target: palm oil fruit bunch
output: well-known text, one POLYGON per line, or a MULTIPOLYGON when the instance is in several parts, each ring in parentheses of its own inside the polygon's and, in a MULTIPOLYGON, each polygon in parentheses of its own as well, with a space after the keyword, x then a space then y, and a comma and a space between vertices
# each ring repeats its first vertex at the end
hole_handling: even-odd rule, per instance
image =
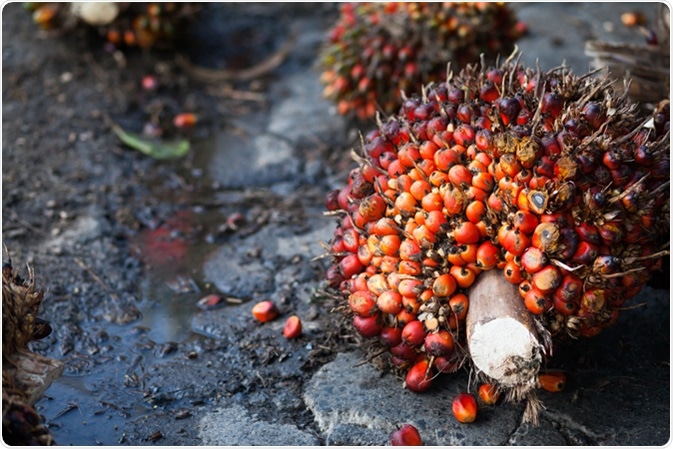
POLYGON ((173 41, 176 35, 176 31, 194 17, 199 8, 198 4, 186 2, 182 3, 112 2, 76 2, 72 3, 42 2, 24 3, 24 7, 32 13, 34 22, 43 29, 62 28, 69 28, 79 23, 85 23, 96 28, 107 41, 117 46, 148 48, 161 44, 165 45, 173 41))
POLYGON ((186 2, 165 2, 167 3, 158 2, 154 3, 130 3, 124 8, 113 22, 99 27, 99 32, 104 36, 106 40, 117 46, 148 48, 158 45, 165 45, 173 42, 177 35, 177 31, 193 18, 199 9, 198 4, 186 2))
POLYGON ((470 304, 470 286, 486 270, 500 270, 506 280, 517 286, 525 309, 554 342, 566 337, 592 337, 614 322, 627 301, 639 292, 668 252, 669 234, 670 117, 668 100, 662 102, 652 118, 639 119, 626 95, 616 96, 607 80, 588 75, 576 76, 563 67, 546 72, 521 66, 511 59, 497 67, 471 65, 441 83, 431 83, 423 87, 421 96, 407 98, 399 112, 363 137, 357 167, 350 172, 347 186, 326 195, 327 213, 340 217, 330 246, 333 263, 326 272, 328 286, 338 291, 352 316, 353 326, 365 337, 377 338, 388 347, 392 364, 407 371, 405 386, 414 391, 426 390, 437 372, 454 372, 467 359, 465 321, 470 304))
POLYGON ((492 58, 500 54, 509 54, 523 31, 523 25, 516 21, 514 13, 503 3, 463 2, 424 3, 414 2, 403 3, 387 2, 383 3, 348 3, 342 5, 340 19, 331 31, 321 54, 320 65, 323 72, 321 79, 325 85, 324 96, 334 101, 341 115, 354 115, 362 120, 374 117, 377 109, 392 115, 402 103, 402 92, 432 81, 445 80, 448 60, 462 67, 468 63, 477 61, 481 52, 492 58))

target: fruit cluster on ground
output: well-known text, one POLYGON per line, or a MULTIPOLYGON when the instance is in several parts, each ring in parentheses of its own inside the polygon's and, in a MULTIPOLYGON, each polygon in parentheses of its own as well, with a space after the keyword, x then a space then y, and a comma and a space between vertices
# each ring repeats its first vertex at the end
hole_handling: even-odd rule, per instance
POLYGON ((34 22, 42 29, 69 28, 84 23, 94 27, 107 41, 116 46, 148 48, 173 41, 181 27, 194 17, 199 8, 198 4, 186 2, 178 3, 168 2, 164 3, 140 2, 136 3, 98 2, 82 3, 28 2, 23 5, 32 13, 34 22))
POLYGON ((411 2, 407 3, 386 2, 382 3, 347 3, 342 5, 340 19, 329 34, 328 41, 321 53, 322 80, 325 85, 324 95, 337 103, 339 113, 354 115, 361 119, 372 118, 378 110, 388 114, 394 113, 402 102, 402 91, 408 94, 427 82, 442 80, 447 76, 447 60, 457 69, 479 59, 481 53, 490 58, 511 53, 516 40, 524 33, 525 27, 517 21, 512 10, 504 3, 461 2, 427 3, 411 2))
POLYGON ((470 303, 470 288, 485 270, 499 270, 507 281, 517 286, 526 311, 533 316, 549 354, 552 344, 565 338, 591 337, 613 324, 660 265, 668 251, 669 225, 670 116, 668 99, 660 103, 652 116, 642 118, 626 96, 616 94, 606 80, 592 75, 578 76, 563 68, 542 72, 509 60, 497 67, 471 65, 445 82, 426 84, 422 94, 405 100, 398 113, 364 136, 346 187, 328 194, 327 209, 339 219, 330 247, 334 263, 326 273, 329 287, 338 291, 352 316, 354 326, 364 337, 378 338, 389 350, 391 364, 406 371, 406 387, 414 391, 426 391, 437 372, 453 372, 470 359, 465 338, 465 319, 470 303))

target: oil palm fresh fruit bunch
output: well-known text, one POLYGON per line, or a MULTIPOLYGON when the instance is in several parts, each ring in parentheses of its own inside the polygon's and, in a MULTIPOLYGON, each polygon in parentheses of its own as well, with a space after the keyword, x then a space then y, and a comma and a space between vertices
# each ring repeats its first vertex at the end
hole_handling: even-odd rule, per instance
POLYGON ((443 80, 446 76, 446 62, 450 60, 459 67, 478 61, 481 52, 492 58, 500 54, 509 54, 523 31, 523 25, 517 21, 513 12, 505 3, 458 2, 428 3, 408 2, 342 4, 340 20, 329 33, 328 41, 322 50, 320 60, 325 96, 337 103, 339 114, 352 114, 361 119, 373 118, 378 108, 386 114, 394 113, 401 103, 402 91, 406 92, 430 81, 443 80))
POLYGON ((176 31, 194 17, 199 8, 197 3, 186 3, 108 2, 76 2, 70 3, 34 2, 24 4, 25 8, 32 12, 34 22, 44 29, 69 28, 82 23, 95 27, 102 36, 114 45, 147 48, 172 42, 176 36, 176 31))
POLYGON ((437 372, 453 372, 466 361, 490 383, 512 392, 512 398, 524 398, 537 385, 539 368, 550 355, 553 344, 565 338, 591 337, 615 323, 628 301, 637 294, 668 253, 669 233, 670 112, 668 100, 662 101, 650 119, 639 118, 626 94, 615 95, 609 80, 588 75, 578 77, 563 67, 546 72, 524 67, 510 60, 497 67, 471 65, 441 83, 429 83, 421 93, 406 100, 398 112, 365 136, 346 187, 327 194, 328 213, 340 217, 331 244, 332 263, 326 274, 329 287, 336 290, 359 333, 388 345, 392 364, 406 371, 406 387, 417 392, 426 390, 437 372))

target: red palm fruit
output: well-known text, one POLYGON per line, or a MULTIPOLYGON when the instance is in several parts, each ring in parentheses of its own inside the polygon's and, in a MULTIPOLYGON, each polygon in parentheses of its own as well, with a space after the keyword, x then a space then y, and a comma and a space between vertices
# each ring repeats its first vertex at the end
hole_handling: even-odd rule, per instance
POLYGON ((535 247, 529 247, 521 256, 521 265, 528 274, 533 274, 541 270, 548 263, 548 259, 546 255, 539 249, 535 247))
POLYGON ((521 298, 525 298, 527 293, 530 292, 533 287, 532 284, 529 279, 524 279, 519 283, 518 288, 519 293, 521 297, 521 298))
POLYGON ((428 212, 433 211, 441 211, 443 204, 443 199, 439 194, 434 192, 430 192, 423 197, 421 201, 421 206, 424 210, 428 212))
POLYGON ((396 256, 398 253, 401 244, 399 235, 392 234, 390 235, 386 235, 381 237, 379 241, 379 249, 383 255, 392 256, 396 256))
POLYGON ((476 421, 477 411, 477 401, 473 394, 465 393, 459 393, 454 399, 452 403, 452 412, 457 420, 462 423, 470 423, 476 421))
POLYGON ((463 293, 457 293, 452 296, 449 301, 449 306, 452 312, 455 316, 460 321, 464 320, 467 314, 469 304, 469 300, 467 296, 463 293))
POLYGON ((395 346, 391 347, 391 353, 395 356, 404 360, 408 360, 410 361, 415 360, 418 356, 416 349, 403 342, 395 346))
POLYGON ((366 197, 361 200, 358 211, 366 221, 374 221, 378 220, 383 217, 386 210, 386 204, 384 199, 378 194, 373 194, 366 197))
POLYGON ((360 316, 370 316, 377 313, 376 303, 377 299, 376 295, 367 290, 356 290, 349 297, 349 306, 354 313, 360 316))
POLYGON ((413 196, 408 192, 402 192, 395 201, 395 206, 398 211, 404 216, 412 216, 416 211, 417 203, 413 196))
POLYGON ((339 263, 339 268, 341 269, 341 273, 345 279, 349 279, 362 271, 364 267, 358 258, 357 254, 349 254, 342 259, 339 263))
POLYGON ((418 180, 413 182, 411 186, 409 187, 409 191, 416 200, 421 201, 425 196, 431 192, 432 187, 427 181, 423 180, 418 180))
POLYGON ((543 293, 538 289, 536 287, 532 286, 530 290, 525 294, 524 299, 524 303, 526 307, 532 314, 537 315, 541 315, 548 311, 553 304, 551 300, 543 293))
POLYGON ((503 269, 503 273, 506 280, 513 284, 518 285, 523 279, 520 266, 514 261, 508 261, 503 269))
POLYGON ((414 276, 422 274, 422 265, 420 262, 412 261, 400 261, 398 265, 398 270, 400 274, 410 275, 414 276))
POLYGON ((540 387, 550 392, 558 392, 562 391, 565 387, 566 383, 566 375, 561 372, 549 372, 545 373, 538 374, 538 383, 540 387))
POLYGON ((453 276, 449 273, 445 273, 438 276, 434 281, 432 285, 432 290, 434 295, 441 297, 447 297, 451 295, 456 291, 457 285, 456 281, 453 276))
POLYGON ((436 234, 429 229, 426 225, 421 225, 412 230, 412 235, 414 239, 419 243, 421 247, 426 248, 432 247, 436 240, 436 234))
POLYGON ((439 330, 438 332, 427 334, 424 341, 424 346, 426 354, 432 356, 449 358, 454 349, 454 343, 452 335, 449 331, 443 330, 439 330))
POLYGON ((563 277, 561 284, 554 293, 554 298, 564 302, 575 302, 579 301, 582 295, 583 282, 581 278, 573 274, 569 273, 563 277))
POLYGON ((455 357, 448 358, 442 357, 434 357, 433 368, 439 372, 444 373, 452 373, 456 372, 459 368, 460 364, 455 357))
POLYGON ((358 260, 362 266, 369 266, 374 256, 374 255, 369 249, 367 245, 361 244, 358 248, 357 256, 358 260))
POLYGON ((450 216, 454 216, 462 213, 467 205, 468 201, 465 195, 461 189, 450 186, 443 193, 444 206, 450 216))
POLYGON ((574 254, 577 248, 579 241, 577 234, 573 228, 565 227, 560 230, 561 238, 560 250, 558 254, 561 259, 566 260, 570 260, 574 254))
POLYGON ((420 307, 422 303, 418 297, 413 297, 403 296, 402 301, 404 309, 405 310, 415 315, 417 315, 419 311, 420 307))
POLYGON ((385 291, 387 291, 389 288, 386 277, 385 275, 378 273, 369 277, 366 282, 368 290, 375 295, 379 295, 385 291))
POLYGON ((504 175, 514 178, 522 169, 521 165, 517 159, 515 154, 511 153, 506 153, 501 156, 498 163, 499 168, 504 175))
POLYGON ((423 254, 420 247, 416 241, 412 239, 406 239, 401 242, 399 250, 399 255, 402 260, 419 261, 423 259, 423 254))
POLYGON ((359 241, 359 233, 354 229, 349 229, 344 231, 342 239, 343 244, 345 251, 352 252, 357 252, 359 241))
POLYGON ((383 273, 389 273, 398 270, 399 259, 398 257, 388 256, 381 257, 381 262, 379 266, 378 265, 379 270, 383 273))
POLYGON ((426 333, 424 328, 423 323, 417 320, 412 320, 414 321, 409 322, 403 327, 401 336, 404 343, 410 346, 417 346, 423 343, 426 333))
POLYGON ((423 445, 422 440, 418 431, 413 425, 409 424, 404 424, 398 429, 392 432, 390 436, 391 446, 419 446, 423 445))
POLYGON ((606 304, 606 297, 604 289, 595 288, 591 289, 585 290, 581 300, 581 309, 591 313, 596 313, 602 310, 606 304))
POLYGON ((292 315, 287 319, 283 329, 283 334, 286 338, 291 339, 297 338, 301 335, 302 331, 302 324, 300 319, 297 315, 292 315))
POLYGON ((532 246, 546 253, 553 253, 558 249, 560 241, 560 236, 559 227, 553 223, 540 223, 535 229, 531 240, 532 246))
POLYGON ((480 385, 478 392, 479 396, 483 402, 487 405, 494 405, 498 400, 500 396, 500 393, 496 385, 490 384, 485 383, 480 385))
POLYGON ((452 232, 453 236, 457 244, 466 244, 475 243, 479 242, 480 238, 480 234, 479 230, 473 222, 467 221, 460 221, 454 228, 452 232))
POLYGON ((463 165, 453 165, 448 172, 449 180, 454 187, 461 188, 471 185, 473 176, 469 169, 463 165))
POLYGON ((531 234, 535 229, 539 223, 538 217, 533 213, 526 210, 518 210, 513 217, 512 223, 514 228, 519 230, 525 234, 531 234))
POLYGON ((374 315, 365 317, 357 315, 353 316, 353 324, 356 329, 365 337, 370 338, 378 335, 381 331, 383 327, 381 323, 380 316, 381 315, 378 314, 374 315))
POLYGON ((402 301, 402 295, 395 291, 391 290, 386 290, 380 294, 376 299, 376 305, 379 310, 384 313, 395 314, 401 311, 403 306, 402 301))
POLYGON ((612 245, 621 242, 623 238, 624 234, 622 227, 619 223, 615 221, 611 221, 603 224, 597 228, 603 242, 607 245, 612 245))
POLYGON ((553 306, 554 310, 561 314, 565 316, 569 316, 577 313, 579 308, 578 301, 565 301, 562 296, 555 294, 553 296, 553 306))
POLYGON ((531 245, 531 240, 523 233, 518 230, 510 228, 507 224, 501 226, 500 230, 498 233, 498 240, 499 242, 505 250, 515 255, 520 255, 531 245))
POLYGON ((196 115, 192 113, 181 113, 174 116, 173 123, 176 128, 184 129, 185 128, 191 128, 197 123, 198 119, 196 115))
POLYGON ((463 288, 467 288, 471 286, 474 282, 476 278, 476 275, 469 267, 455 265, 450 268, 449 273, 455 280, 458 287, 463 288))
POLYGON ((560 271, 554 266, 548 265, 534 274, 531 281, 534 287, 544 294, 550 293, 561 285, 562 281, 562 277, 560 271))
POLYGON ((423 359, 412 366, 407 373, 405 380, 405 386, 410 390, 418 393, 423 392, 430 388, 431 384, 432 384, 433 370, 427 359, 423 359))
POLYGON ((393 347, 398 345, 402 343, 401 334, 401 329, 397 327, 386 326, 381 329, 379 336, 383 344, 389 347, 393 347))
POLYGON ((497 246, 496 246, 488 240, 487 240, 480 244, 477 250, 476 259, 476 263, 479 268, 483 270, 488 270, 496 267, 499 260, 499 250, 497 246))
POLYGON ((572 257, 572 261, 583 265, 588 266, 592 265, 594 260, 598 255, 598 246, 592 243, 585 241, 580 241, 575 252, 572 257))
POLYGON ((425 218, 425 225, 429 231, 435 234, 439 232, 441 228, 447 221, 446 217, 442 211, 438 210, 434 210, 427 213, 427 216, 425 218))
POLYGON ((278 315, 278 309, 272 301, 265 300, 257 303, 253 306, 252 310, 252 314, 254 318, 258 321, 262 323, 268 322, 274 320, 278 315))
POLYGON ((503 202, 502 198, 495 193, 491 193, 487 201, 487 203, 490 209, 494 211, 499 212, 503 210, 503 202))
POLYGON ((541 104, 541 111, 542 113, 551 115, 553 117, 557 117, 560 113, 563 108, 564 104, 564 100, 563 96, 558 93, 554 92, 547 92, 543 96, 541 104))

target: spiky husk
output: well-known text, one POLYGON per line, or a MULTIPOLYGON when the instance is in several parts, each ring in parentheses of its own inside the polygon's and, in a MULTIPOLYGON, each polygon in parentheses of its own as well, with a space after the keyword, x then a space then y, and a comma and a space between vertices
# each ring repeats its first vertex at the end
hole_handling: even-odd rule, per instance
POLYGON ((430 371, 452 371, 470 356, 466 353, 464 316, 469 303, 466 290, 483 270, 502 270, 509 281, 518 285, 522 299, 542 332, 554 340, 593 336, 614 323, 668 253, 669 223, 670 112, 668 99, 661 102, 652 118, 643 122, 626 95, 616 95, 607 80, 593 75, 577 76, 563 67, 544 72, 523 67, 509 60, 498 68, 471 65, 445 82, 426 85, 422 96, 408 99, 397 114, 364 137, 361 149, 355 156, 359 166, 351 171, 347 188, 329 193, 326 207, 340 219, 330 246, 334 263, 326 273, 329 286, 339 291, 353 313, 354 325, 366 337, 378 337, 391 347, 392 363, 405 369, 426 359, 433 366, 430 371), (428 335, 450 331, 454 347, 433 353, 425 343, 428 335), (416 320, 423 324, 421 338, 416 324, 405 342, 396 336, 416 320))
POLYGON ((509 54, 523 31, 522 25, 516 21, 514 14, 505 3, 453 2, 435 3, 345 3, 341 9, 341 18, 330 32, 328 41, 321 53, 320 65, 323 71, 322 80, 325 85, 324 95, 338 104, 339 113, 353 114, 362 119, 373 118, 377 109, 387 114, 394 113, 401 103, 403 91, 410 94, 423 83, 445 80, 447 69, 446 62, 450 61, 458 68, 477 61, 481 52, 490 58, 502 54, 509 54))
POLYGON ((51 445, 55 444, 51 435, 30 403, 28 399, 30 387, 21 380, 18 371, 22 369, 19 357, 29 354, 28 343, 43 331, 36 326, 37 314, 44 296, 43 291, 36 286, 32 269, 29 269, 29 279, 25 280, 13 271, 11 264, 4 264, 2 270, 3 336, 2 402, 3 418, 3 440, 9 445, 51 445))

